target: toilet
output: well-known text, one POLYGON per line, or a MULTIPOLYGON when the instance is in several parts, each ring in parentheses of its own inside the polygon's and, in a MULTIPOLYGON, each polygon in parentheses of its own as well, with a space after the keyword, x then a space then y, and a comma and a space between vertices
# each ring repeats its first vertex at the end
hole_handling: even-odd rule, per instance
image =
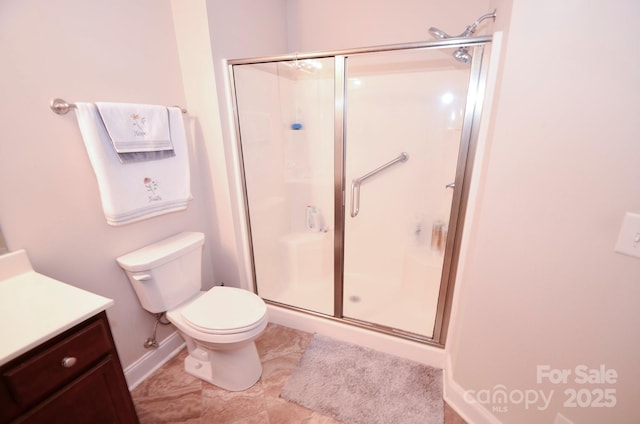
POLYGON ((207 291, 201 291, 201 261, 205 235, 198 232, 184 232, 116 258, 117 262, 125 271, 143 308, 152 313, 166 312, 166 316, 185 340, 188 352, 185 362, 185 371, 205 381, 230 391, 240 391, 248 389, 258 381, 263 371, 254 340, 265 330, 268 321, 266 305, 262 299, 250 291, 226 286, 216 286, 207 291))

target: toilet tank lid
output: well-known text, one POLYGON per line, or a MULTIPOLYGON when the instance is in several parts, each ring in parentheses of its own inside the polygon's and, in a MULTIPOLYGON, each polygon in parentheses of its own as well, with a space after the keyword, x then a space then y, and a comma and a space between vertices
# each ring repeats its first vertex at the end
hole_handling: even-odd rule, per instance
POLYGON ((168 262, 184 254, 189 251, 204 245, 204 234, 199 232, 183 232, 121 256, 116 259, 119 265, 125 270, 134 272, 139 271, 146 271, 168 262))

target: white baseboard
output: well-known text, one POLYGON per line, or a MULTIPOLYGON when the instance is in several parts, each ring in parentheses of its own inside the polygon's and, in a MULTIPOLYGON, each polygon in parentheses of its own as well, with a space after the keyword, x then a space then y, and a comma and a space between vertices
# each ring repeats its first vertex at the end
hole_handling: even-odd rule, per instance
POLYGON ((177 332, 173 332, 159 344, 159 347, 148 352, 124 370, 125 377, 130 391, 136 387, 151 374, 179 353, 185 345, 185 342, 177 332))
POLYGON ((479 424, 502 424, 499 419, 479 403, 469 401, 465 394, 465 389, 456 382, 453 378, 452 365, 449 355, 447 355, 446 362, 446 366, 444 372, 443 396, 446 403, 462 418, 468 423, 479 424))

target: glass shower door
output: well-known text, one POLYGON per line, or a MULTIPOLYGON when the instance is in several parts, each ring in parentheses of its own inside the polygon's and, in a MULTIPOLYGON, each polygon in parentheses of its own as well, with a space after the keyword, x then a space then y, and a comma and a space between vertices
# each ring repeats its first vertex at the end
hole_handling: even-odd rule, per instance
POLYGON ((334 314, 334 187, 334 146, 333 137, 334 115, 334 71, 333 58, 233 65, 233 74, 245 187, 245 195, 249 224, 257 293, 266 300, 329 315, 334 314))
POLYGON ((429 338, 433 337, 456 179, 464 110, 471 66, 453 60, 451 47, 425 50, 359 54, 347 57, 345 140, 345 197, 343 280, 343 317, 429 338))

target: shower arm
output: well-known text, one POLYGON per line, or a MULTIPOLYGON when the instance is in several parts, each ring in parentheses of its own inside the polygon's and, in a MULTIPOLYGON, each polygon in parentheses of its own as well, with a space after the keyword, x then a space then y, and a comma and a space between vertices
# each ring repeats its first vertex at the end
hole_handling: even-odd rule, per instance
POLYGON ((495 19, 496 17, 497 9, 494 9, 494 11, 490 13, 485 14, 481 16, 474 22, 466 27, 464 31, 460 35, 451 36, 446 33, 438 28, 432 27, 428 31, 437 39, 463 38, 467 38, 472 36, 475 32, 482 21, 492 18, 495 19))
POLYGON ((464 32, 453 38, 469 37, 474 34, 479 24, 486 19, 492 18, 495 19, 497 10, 496 8, 493 12, 485 14, 479 17, 475 22, 468 26, 466 28, 464 32))
POLYGON ((360 187, 363 182, 369 178, 375 175, 393 165, 397 163, 404 162, 408 160, 409 156, 406 152, 402 152, 399 156, 368 173, 359 178, 353 179, 351 186, 351 210, 350 215, 353 219, 358 215, 359 211, 360 195, 360 187))

